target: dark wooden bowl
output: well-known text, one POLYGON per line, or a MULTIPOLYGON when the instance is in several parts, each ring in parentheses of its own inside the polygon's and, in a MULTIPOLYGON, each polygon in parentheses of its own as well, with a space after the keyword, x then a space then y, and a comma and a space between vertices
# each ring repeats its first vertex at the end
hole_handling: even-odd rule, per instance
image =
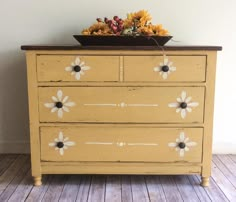
POLYGON ((73 35, 76 40, 83 46, 159 46, 163 46, 173 37, 171 36, 115 36, 111 35, 113 36, 89 35, 73 35))

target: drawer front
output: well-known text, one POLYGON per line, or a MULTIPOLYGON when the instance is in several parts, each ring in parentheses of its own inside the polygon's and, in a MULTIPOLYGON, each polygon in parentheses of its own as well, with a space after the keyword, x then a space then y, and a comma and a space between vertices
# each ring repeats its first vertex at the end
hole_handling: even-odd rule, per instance
POLYGON ((37 71, 38 81, 86 81, 119 81, 119 56, 87 56, 65 55, 38 55, 37 58, 37 71))
POLYGON ((40 121, 43 122, 119 122, 146 123, 155 123, 159 122, 164 123, 203 123, 204 99, 204 87, 41 87, 39 90, 39 107, 40 121))
POLYGON ((133 82, 137 81, 156 82, 154 81, 163 82, 201 82, 205 81, 206 61, 206 56, 169 56, 167 60, 163 61, 163 56, 124 56, 124 80, 133 82), (163 65, 168 66, 163 68, 163 65))
POLYGON ((135 162, 201 162, 202 150, 202 140, 203 128, 157 128, 141 127, 137 128, 119 127, 93 127, 89 128, 85 127, 78 127, 73 126, 69 127, 43 127, 40 129, 41 137, 41 161, 102 161, 135 162))

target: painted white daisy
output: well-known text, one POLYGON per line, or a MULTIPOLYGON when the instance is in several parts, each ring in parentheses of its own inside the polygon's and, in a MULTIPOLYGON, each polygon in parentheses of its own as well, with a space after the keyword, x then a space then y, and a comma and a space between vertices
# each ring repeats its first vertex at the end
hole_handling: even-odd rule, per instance
POLYGON ((179 138, 176 139, 176 142, 172 142, 168 143, 168 146, 171 147, 175 147, 175 149, 178 153, 179 152, 180 157, 184 157, 184 153, 188 151, 189 151, 189 147, 195 146, 198 144, 195 142, 191 142, 189 138, 187 137, 185 137, 185 133, 184 132, 180 132, 180 134, 179 138))
POLYGON ((49 144, 50 147, 55 147, 55 150, 59 150, 60 155, 63 155, 64 154, 64 150, 67 149, 68 149, 69 146, 74 146, 75 144, 75 142, 71 141, 67 141, 70 139, 67 137, 64 138, 63 134, 60 130, 58 137, 59 138, 55 138, 54 142, 50 143, 49 144))
POLYGON ((172 72, 176 71, 176 67, 172 66, 173 64, 173 62, 169 61, 170 60, 166 57, 164 57, 164 62, 162 62, 158 65, 160 66, 154 67, 154 71, 157 72, 159 72, 160 76, 161 75, 163 79, 167 79, 168 75, 172 72))
POLYGON ((57 114, 59 118, 62 118, 63 116, 63 111, 68 112, 69 112, 69 108, 68 107, 76 106, 75 105, 75 103, 67 100, 70 98, 67 96, 66 95, 63 99, 63 92, 60 90, 58 90, 57 93, 57 97, 53 96, 52 95, 52 100, 55 102, 51 103, 45 103, 44 106, 48 108, 51 108, 51 112, 53 113, 57 111, 57 114))
POLYGON ((75 78, 78 80, 80 80, 81 75, 84 75, 84 71, 89 70, 90 68, 89 66, 85 66, 85 62, 81 61, 79 57, 76 57, 75 61, 70 64, 72 65, 67 67, 66 66, 65 71, 71 72, 71 75, 75 75, 75 78))
POLYGON ((168 104, 169 107, 176 108, 176 112, 178 113, 181 112, 181 117, 184 119, 186 116, 187 112, 191 112, 192 111, 192 107, 196 107, 200 104, 197 102, 190 102, 192 99, 192 97, 187 97, 187 93, 184 91, 182 91, 181 95, 178 99, 177 97, 177 102, 168 104))

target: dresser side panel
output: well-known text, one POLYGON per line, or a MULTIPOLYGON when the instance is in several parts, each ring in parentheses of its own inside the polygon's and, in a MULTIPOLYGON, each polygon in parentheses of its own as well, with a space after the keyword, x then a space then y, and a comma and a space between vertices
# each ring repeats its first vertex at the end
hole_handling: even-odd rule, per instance
POLYGON ((211 170, 212 150, 212 146, 213 126, 214 104, 215 85, 215 81, 216 65, 217 52, 208 52, 207 59, 206 81, 205 101, 205 105, 204 114, 205 114, 204 119, 204 126, 203 147, 203 162, 202 173, 202 177, 209 177, 211 174, 211 170))
POLYGON ((31 51, 26 53, 27 63, 27 69, 28 89, 28 99, 29 115, 30 135, 31 156, 32 172, 32 176, 37 177, 41 176, 40 152, 40 148, 39 129, 39 122, 38 95, 37 85, 36 64, 36 52, 31 51))

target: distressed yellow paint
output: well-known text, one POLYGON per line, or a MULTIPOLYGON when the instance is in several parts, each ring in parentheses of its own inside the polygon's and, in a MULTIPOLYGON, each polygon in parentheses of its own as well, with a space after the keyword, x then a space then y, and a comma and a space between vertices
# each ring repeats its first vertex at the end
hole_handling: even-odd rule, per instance
POLYGON ((41 174, 70 174, 75 173, 116 174, 201 174, 203 181, 202 185, 206 186, 211 173, 211 156, 215 74, 216 58, 216 51, 199 50, 195 51, 166 51, 166 54, 176 67, 176 71, 171 73, 165 81, 158 73, 153 71, 153 67, 158 66, 162 59, 162 52, 154 50, 150 51, 135 50, 80 50, 54 51, 40 50, 27 52, 27 65, 30 123, 32 174, 35 179, 35 185, 41 185, 41 174), (76 106, 70 108, 70 112, 64 112, 63 118, 59 119, 56 113, 51 113, 49 108, 44 107, 45 102, 52 102, 51 97, 56 95, 59 89, 63 91, 64 95, 68 95, 71 101, 75 102, 76 106), (187 96, 191 96, 192 100, 199 103, 199 107, 194 107, 191 113, 187 113, 186 119, 182 119, 175 109, 167 107, 169 103, 176 102, 176 98, 180 96, 183 89, 187 92, 187 96), (168 147, 168 142, 174 142, 180 131, 184 131, 191 141, 197 142, 197 146, 193 147, 182 157, 172 148, 168 147), (85 72, 79 82, 70 73, 65 71, 65 67, 70 65, 78 55, 91 69, 85 72), (64 135, 77 144, 68 148, 62 157, 54 148, 48 146, 58 135, 61 130, 64 135), (157 146, 117 146, 117 143, 133 143, 131 142, 150 143, 157 143, 157 146), (112 146, 84 145, 89 141, 104 141, 113 142, 112 146), (93 106, 87 106, 83 104, 116 104, 116 106, 109 107, 93 106), (140 106, 132 107, 125 104, 156 104, 159 106, 140 106))
POLYGON ((186 174, 190 175, 193 174, 199 174, 201 171, 201 167, 200 165, 185 163, 181 165, 174 163, 165 164, 163 163, 147 163, 149 162, 142 163, 138 163, 134 162, 130 163, 112 162, 78 162, 74 163, 62 162, 64 163, 59 162, 55 163, 56 162, 42 162, 42 174, 69 174, 73 173, 82 174, 129 174, 143 174, 147 175, 154 174, 160 175, 175 174, 179 175, 186 174))
POLYGON ((193 82, 197 81, 201 82, 205 81, 206 61, 206 55, 198 56, 180 56, 182 55, 177 56, 167 55, 168 60, 173 63, 171 66, 176 67, 176 71, 172 72, 168 75, 167 79, 163 79, 159 72, 154 72, 154 67, 159 67, 160 63, 163 63, 164 57, 162 56, 157 56, 154 55, 150 56, 125 56, 124 59, 125 77, 125 81, 131 81, 136 82, 140 81, 153 82, 193 82))
POLYGON ((200 163, 202 156, 202 140, 203 128, 155 128, 151 127, 135 128, 128 128, 124 127, 120 128, 105 128, 101 126, 96 128, 64 127, 43 127, 40 129, 41 133, 41 160, 46 161, 101 161, 129 162, 131 161, 136 162, 196 162, 200 163), (197 146, 189 147, 190 151, 185 152, 183 157, 180 157, 179 152, 175 151, 175 148, 167 146, 169 142, 176 142, 176 138, 179 138, 180 132, 184 132, 186 137, 190 138, 190 142, 196 142, 197 146), (58 150, 53 147, 49 147, 48 142, 54 142, 54 139, 58 137, 59 132, 63 132, 64 138, 68 137, 70 142, 71 141, 75 142, 75 146, 71 146, 64 150, 64 154, 60 155, 58 150))
POLYGON ((38 55, 37 58, 37 65, 38 81, 77 81, 75 75, 71 75, 71 73, 64 70, 66 67, 71 66, 71 62, 72 64, 78 56, 85 64, 85 66, 89 66, 91 68, 88 70, 86 70, 84 75, 81 75, 80 81, 119 81, 119 56, 108 56, 110 57, 102 56, 95 56, 73 55, 38 55))
POLYGON ((204 95, 204 87, 125 87, 59 87, 48 87, 46 88, 39 88, 39 103, 40 121, 43 122, 114 122, 147 123, 175 123, 173 122, 182 123, 203 123, 204 95), (56 96, 58 90, 62 90, 64 96, 69 96, 69 101, 75 102, 76 106, 70 108, 70 112, 63 112, 63 118, 58 118, 57 113, 50 113, 51 109, 44 106, 45 103, 53 102, 51 98, 52 96, 56 96), (199 102, 199 106, 193 108, 191 113, 187 113, 186 119, 181 118, 180 113, 176 113, 176 108, 171 108, 167 105, 170 103, 176 102, 177 97, 180 97, 182 91, 187 92, 187 95, 192 97, 193 101, 199 102))

